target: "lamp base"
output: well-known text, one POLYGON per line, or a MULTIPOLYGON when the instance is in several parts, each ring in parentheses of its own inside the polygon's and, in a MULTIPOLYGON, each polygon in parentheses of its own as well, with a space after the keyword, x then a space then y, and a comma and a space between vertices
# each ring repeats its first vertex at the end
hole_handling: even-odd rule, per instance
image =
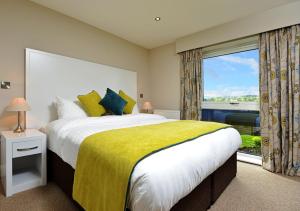
POLYGON ((18 125, 17 128, 12 132, 16 133, 20 133, 24 132, 24 129, 20 126, 22 125, 18 125))

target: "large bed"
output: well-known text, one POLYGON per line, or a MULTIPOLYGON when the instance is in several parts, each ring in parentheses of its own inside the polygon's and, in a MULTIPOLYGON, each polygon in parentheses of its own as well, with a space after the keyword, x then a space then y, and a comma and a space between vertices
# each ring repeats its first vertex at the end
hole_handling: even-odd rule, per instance
MULTIPOLYGON (((162 123, 174 122, 159 115, 143 114, 136 114, 117 116, 112 115, 108 116, 70 119, 58 119, 53 102, 57 95, 70 100, 75 100, 78 94, 85 93, 95 89, 103 96, 108 86, 114 90, 123 90, 137 100, 137 74, 134 72, 63 56, 30 49, 26 49, 26 98, 32 109, 27 115, 27 128, 40 128, 46 131, 48 139, 48 152, 47 156, 48 162, 48 180, 54 181, 71 199, 78 155, 82 143, 88 136, 115 129, 124 129, 138 126, 145 127, 162 123)), ((129 193, 126 203, 127 209, 132 211, 157 210, 206 210, 213 204, 235 176, 237 167, 236 152, 241 142, 240 134, 234 128, 224 128, 183 143, 164 149, 149 156, 139 162, 135 167, 130 178, 129 193)), ((82 209, 80 205, 76 205, 82 209)))
MULTIPOLYGON (((146 210, 195 210, 194 208, 205 210, 213 203, 231 180, 236 175, 236 151, 240 144, 240 135, 234 128, 226 128, 213 133, 199 137, 192 141, 175 146, 156 153, 142 160, 135 168, 132 175, 128 205, 128 209, 133 211, 146 210)), ((48 166, 49 178, 58 183, 67 194, 71 197, 73 177, 76 166, 77 157, 81 142, 87 137, 95 133, 113 129, 131 127, 145 125, 156 124, 175 120, 170 120, 158 115, 144 114, 132 114, 134 115, 112 116, 107 116, 96 118, 90 118, 71 120, 57 120, 50 123, 46 129, 48 136, 49 161, 48 166)))

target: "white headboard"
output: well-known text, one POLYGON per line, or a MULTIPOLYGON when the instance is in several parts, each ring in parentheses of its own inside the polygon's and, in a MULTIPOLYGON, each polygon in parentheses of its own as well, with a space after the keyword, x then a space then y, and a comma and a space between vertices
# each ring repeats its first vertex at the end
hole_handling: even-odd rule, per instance
POLYGON ((57 117, 56 111, 53 103, 57 95, 72 100, 76 100, 78 94, 85 94, 93 90, 98 91, 102 97, 105 95, 106 88, 111 88, 117 92, 121 89, 123 90, 135 99, 137 99, 137 74, 134 72, 118 68, 86 61, 31 49, 26 49, 26 99, 31 107, 31 111, 27 112, 27 128, 41 128, 51 121, 56 119, 57 117))

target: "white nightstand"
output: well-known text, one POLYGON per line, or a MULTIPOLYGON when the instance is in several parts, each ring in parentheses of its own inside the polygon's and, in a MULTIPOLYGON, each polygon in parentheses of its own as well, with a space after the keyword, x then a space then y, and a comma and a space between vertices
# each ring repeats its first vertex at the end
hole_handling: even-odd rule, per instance
POLYGON ((18 134, 11 131, 5 131, 1 132, 1 178, 2 182, 5 192, 6 196, 10 196, 15 193, 19 192, 39 186, 46 185, 46 135, 34 129, 29 129, 22 133, 18 134))

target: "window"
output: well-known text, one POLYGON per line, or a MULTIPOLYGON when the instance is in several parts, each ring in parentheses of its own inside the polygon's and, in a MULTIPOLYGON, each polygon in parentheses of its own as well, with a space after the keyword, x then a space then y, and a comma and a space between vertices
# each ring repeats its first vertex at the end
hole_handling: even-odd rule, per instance
POLYGON ((225 108, 234 110, 239 109, 258 110, 259 96, 259 77, 258 72, 259 68, 258 59, 258 49, 254 49, 246 51, 238 52, 229 54, 206 58, 203 61, 203 82, 204 86, 203 89, 204 93, 203 104, 207 108, 218 108, 223 109, 225 108))
POLYGON ((261 142, 259 122, 259 53, 257 45, 257 39, 250 42, 239 41, 238 45, 231 43, 220 46, 204 49, 203 70, 203 99, 202 105, 203 109, 202 116, 203 120, 213 121, 226 123, 231 125, 240 132, 243 143, 238 152, 249 154, 251 156, 260 156, 260 150, 261 142))
POLYGON ((235 102, 258 102, 258 97, 259 93, 258 86, 258 49, 247 51, 239 52, 227 55, 219 56, 211 58, 204 59, 204 101, 211 102, 222 102, 226 103, 235 102))

